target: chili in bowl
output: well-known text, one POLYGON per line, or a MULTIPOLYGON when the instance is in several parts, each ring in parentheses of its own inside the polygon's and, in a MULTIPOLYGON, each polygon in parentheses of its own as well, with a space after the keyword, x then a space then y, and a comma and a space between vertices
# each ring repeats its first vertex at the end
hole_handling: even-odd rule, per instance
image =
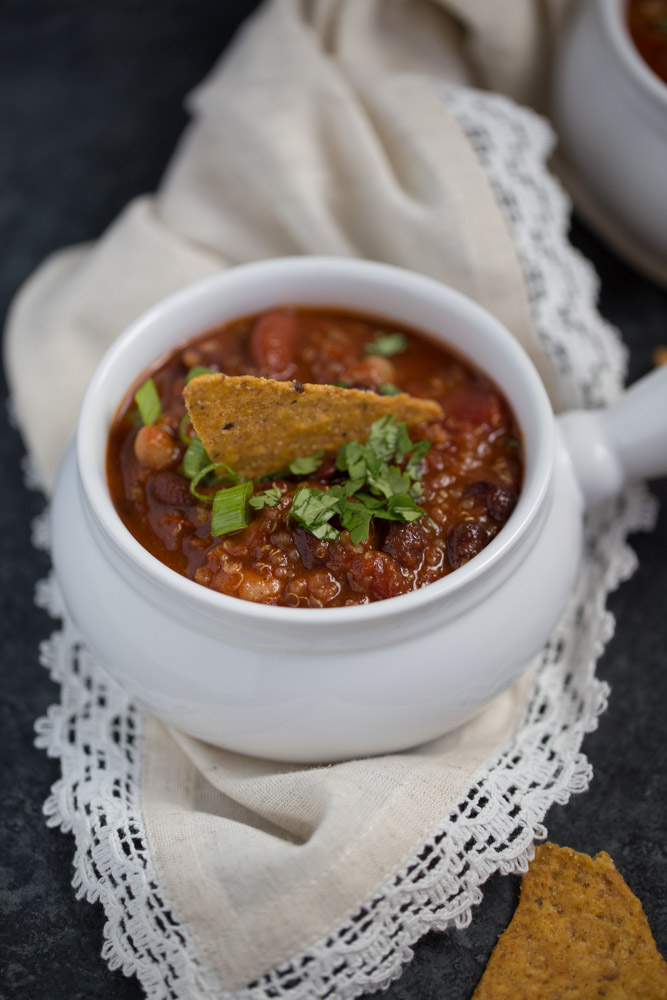
POLYGON ((351 606, 394 597, 428 585, 467 563, 497 535, 517 504, 523 469, 521 436, 509 405, 492 380, 441 344, 387 320, 333 310, 289 306, 223 324, 175 348, 164 361, 141 376, 139 389, 127 395, 112 425, 107 453, 107 477, 114 506, 126 527, 144 547, 166 565, 202 585, 231 596, 270 605, 307 608, 351 606), (183 393, 197 391, 193 381, 214 372, 282 380, 286 385, 267 384, 285 404, 266 427, 255 405, 242 422, 230 408, 247 393, 233 396, 219 419, 223 445, 234 431, 241 441, 240 461, 247 463, 252 434, 268 440, 268 464, 254 480, 243 477, 228 464, 212 462, 189 417, 183 393), (334 452, 304 444, 280 463, 275 453, 287 434, 283 422, 308 406, 306 384, 338 386, 330 397, 315 393, 310 413, 318 415, 317 405, 328 407, 323 418, 340 426, 352 411, 349 400, 382 413, 361 442, 342 429, 343 444, 334 452), (406 390, 416 399, 434 399, 442 409, 437 417, 419 421, 414 432, 393 413, 406 390))
POLYGON ((614 494, 628 475, 667 470, 667 457, 651 443, 621 454, 599 443, 609 429, 600 415, 574 414, 557 429, 543 385, 528 358, 509 332, 483 309, 450 288, 408 271, 366 261, 303 257, 246 264, 184 289, 148 311, 124 333, 101 360, 84 399, 75 440, 62 464, 52 502, 54 565, 71 612, 91 647, 118 682, 151 711, 186 732, 238 752, 291 761, 326 761, 401 750, 436 737, 468 719, 517 678, 547 638, 571 590, 581 549, 583 503, 614 494), (191 387, 218 380, 278 383, 278 396, 292 410, 333 380, 360 405, 392 405, 380 384, 408 391, 407 400, 436 396, 444 415, 407 429, 391 418, 339 454, 303 454, 306 465, 278 469, 262 482, 237 470, 201 467, 189 478, 183 464, 195 435, 185 415, 182 391, 189 375, 191 387), (212 532, 214 497, 230 490, 244 499, 230 531, 212 532), (326 495, 336 509, 317 527, 294 502, 304 488, 318 504, 326 495), (145 424, 134 396, 153 380, 160 412, 145 424), (159 429, 165 454, 142 452, 143 427, 159 429), (391 367, 373 361, 378 342, 394 334, 391 367), (471 544, 456 541, 457 524, 474 524, 471 544), (195 367, 227 369, 223 376, 191 371, 195 367), (482 419, 470 421, 474 400, 482 419))

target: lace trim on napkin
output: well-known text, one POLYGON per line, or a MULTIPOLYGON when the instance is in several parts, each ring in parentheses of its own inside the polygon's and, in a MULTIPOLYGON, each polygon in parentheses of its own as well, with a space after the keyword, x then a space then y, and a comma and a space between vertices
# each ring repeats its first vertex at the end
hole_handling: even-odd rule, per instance
MULTIPOLYGON (((412 944, 428 930, 467 926, 482 895, 481 886, 493 872, 525 872, 536 840, 547 835, 542 821, 549 807, 588 787, 592 769, 580 749, 584 734, 593 730, 606 704, 608 686, 594 677, 595 662, 613 631, 613 618, 605 609, 606 594, 634 571, 636 559, 624 540, 630 531, 651 528, 655 508, 644 488, 635 487, 588 519, 583 567, 569 607, 542 654, 530 703, 515 741, 486 768, 416 856, 341 927, 247 987, 230 994, 222 990, 201 959, 188 930, 174 916, 160 888, 146 842, 139 801, 143 716, 90 656, 66 613, 54 578, 41 582, 36 601, 64 624, 42 647, 42 659, 62 688, 61 700, 37 724, 37 745, 61 760, 62 774, 45 805, 48 823, 76 836, 74 885, 78 896, 103 905, 107 919, 103 956, 110 967, 138 977, 150 1000, 319 1000, 326 997, 346 1000, 388 985, 412 956, 412 944)), ((552 146, 552 133, 543 121, 500 97, 458 88, 438 88, 461 122, 486 169, 515 236, 540 337, 564 385, 561 405, 592 405, 613 399, 622 380, 624 353, 618 336, 596 313, 597 286, 593 268, 567 243, 568 204, 559 186, 544 173, 544 162, 552 146)), ((35 545, 48 547, 46 520, 35 524, 35 545)))

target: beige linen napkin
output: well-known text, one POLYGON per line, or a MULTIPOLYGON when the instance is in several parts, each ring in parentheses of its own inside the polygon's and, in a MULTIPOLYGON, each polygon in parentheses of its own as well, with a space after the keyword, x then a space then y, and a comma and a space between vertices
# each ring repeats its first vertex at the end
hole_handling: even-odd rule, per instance
POLYGON ((225 57, 189 101, 197 119, 186 132, 158 196, 135 199, 95 245, 57 253, 42 266, 17 297, 10 315, 5 346, 6 365, 24 436, 42 482, 50 488, 86 384, 104 348, 143 310, 178 287, 233 263, 297 252, 356 255, 403 265, 448 282, 494 312, 529 350, 547 382, 551 376, 535 336, 515 247, 486 176, 458 122, 430 86, 429 76, 459 83, 483 81, 522 100, 542 95, 551 21, 569 0, 398 0, 273 0, 250 19, 225 57))
MULTIPOLYGON (((221 63, 190 99, 195 119, 182 140, 159 193, 133 202, 95 245, 66 251, 49 259, 19 294, 9 321, 5 355, 18 416, 42 482, 49 488, 88 378, 104 347, 141 311, 169 291, 232 263, 284 254, 313 253, 356 255, 403 265, 450 283, 495 313, 528 349, 558 403, 553 373, 536 336, 520 262, 507 222, 481 163, 453 112, 433 87, 434 77, 462 83, 480 78, 519 97, 540 100, 548 24, 566 4, 505 0, 489 5, 480 0, 272 0, 247 25, 221 63)), ((407 753, 327 767, 283 766, 233 755, 171 731, 151 717, 145 721, 141 786, 143 823, 160 888, 178 920, 187 927, 221 990, 239 989, 335 929, 376 894, 421 846, 480 770, 512 738, 522 714, 529 682, 524 678, 460 731, 407 753)))

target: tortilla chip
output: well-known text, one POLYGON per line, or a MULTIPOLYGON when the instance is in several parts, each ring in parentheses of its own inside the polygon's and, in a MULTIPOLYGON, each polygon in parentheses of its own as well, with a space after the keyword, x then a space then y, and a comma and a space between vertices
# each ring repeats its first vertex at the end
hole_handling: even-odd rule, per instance
POLYGON ((639 900, 634 896, 606 853, 602 852, 593 857, 547 843, 536 848, 535 858, 522 882, 519 905, 509 926, 500 938, 472 1000, 550 1000, 594 1000, 627 1000, 631 997, 646 1000, 665 1000, 667 996, 667 965, 658 952, 639 900))
POLYGON ((442 412, 438 403, 402 393, 386 397, 373 392, 327 385, 280 381, 250 376, 226 376, 222 374, 209 374, 194 378, 185 386, 184 395, 190 418, 212 461, 224 462, 245 478, 261 478, 285 467, 296 458, 310 456, 322 448, 326 454, 335 454, 341 445, 353 439, 364 443, 374 421, 391 414, 411 427, 439 417, 442 412))

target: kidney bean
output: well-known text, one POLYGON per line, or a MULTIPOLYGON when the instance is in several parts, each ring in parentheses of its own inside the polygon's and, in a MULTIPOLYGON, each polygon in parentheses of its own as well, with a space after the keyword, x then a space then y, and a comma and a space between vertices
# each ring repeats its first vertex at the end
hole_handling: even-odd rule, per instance
POLYGON ((328 482, 341 477, 341 473, 336 468, 335 459, 331 457, 326 457, 315 472, 311 477, 319 482, 328 482))
POLYGON ((449 562, 453 569, 458 568, 466 563, 483 549, 488 539, 487 533, 480 521, 468 520, 457 523, 449 532, 446 541, 446 549, 449 562))
POLYGON ((150 477, 148 481, 147 488, 150 498, 160 503, 174 507, 189 507, 195 505, 197 501, 190 491, 189 482, 177 473, 169 471, 161 471, 150 477))
POLYGON ((504 523, 509 517, 517 503, 517 493, 508 487, 483 480, 467 485, 464 493, 465 497, 478 496, 483 499, 488 513, 493 520, 504 523))
POLYGON ((305 529, 298 527, 293 532, 295 544, 304 566, 308 569, 323 565, 327 558, 329 550, 329 545, 327 541, 319 539, 305 529))
POLYGON ((355 592, 369 595, 373 599, 383 599, 405 593, 410 589, 410 583, 402 574, 398 563, 387 553, 373 549, 367 542, 356 546, 351 546, 343 540, 344 532, 338 541, 331 544, 331 554, 330 567, 341 567, 345 572, 349 586, 355 592))
POLYGON ((517 503, 517 496, 515 492, 509 488, 501 485, 496 485, 487 497, 486 503, 489 514, 494 520, 504 523, 509 517, 517 503))
POLYGON ((479 480, 467 485, 464 491, 464 497, 478 497, 485 501, 488 493, 492 489, 494 484, 487 480, 479 480))
POLYGON ((396 561, 386 553, 379 551, 371 551, 366 558, 366 563, 355 585, 350 581, 354 590, 357 584, 376 599, 383 599, 405 593, 411 588, 408 581, 402 574, 396 561))
POLYGON ((156 534, 162 541, 168 551, 174 552, 182 551, 183 539, 193 533, 194 528, 187 519, 173 512, 168 512, 158 515, 155 509, 151 515, 151 523, 156 534))
POLYGON ((279 379, 286 379, 295 372, 294 353, 298 327, 295 315, 282 311, 273 311, 260 316, 255 323, 249 336, 248 347, 251 360, 264 376, 279 379))
POLYGON ((427 534, 422 525, 417 522, 404 524, 398 523, 391 523, 388 529, 382 549, 400 564, 410 569, 417 569, 422 563, 427 542, 427 534))

